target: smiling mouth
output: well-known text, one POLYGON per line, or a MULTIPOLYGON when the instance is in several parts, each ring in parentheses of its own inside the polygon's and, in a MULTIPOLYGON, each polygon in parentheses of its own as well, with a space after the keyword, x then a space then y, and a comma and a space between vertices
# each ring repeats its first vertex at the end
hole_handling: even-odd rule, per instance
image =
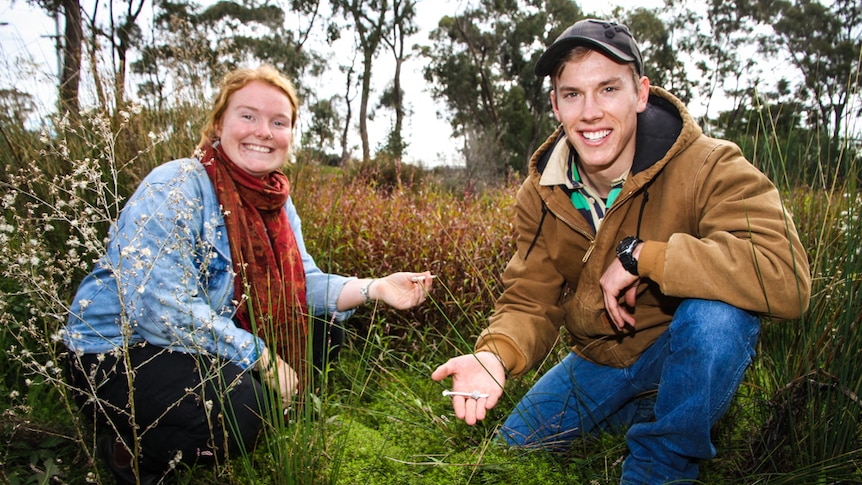
POLYGON ((248 150, 260 153, 269 153, 273 151, 271 148, 266 147, 257 145, 248 144, 244 146, 248 149, 248 150))
POLYGON ((597 141, 602 139, 608 136, 611 132, 611 130, 599 130, 601 131, 582 132, 583 137, 591 141, 597 141))

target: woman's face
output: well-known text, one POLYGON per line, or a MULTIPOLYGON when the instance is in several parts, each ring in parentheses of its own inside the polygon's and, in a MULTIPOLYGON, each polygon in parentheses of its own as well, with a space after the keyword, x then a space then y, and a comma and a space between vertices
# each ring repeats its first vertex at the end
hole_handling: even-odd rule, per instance
POLYGON ((292 124, 293 107, 285 93, 270 84, 255 80, 233 93, 228 102, 227 107, 221 119, 216 125, 216 131, 225 154, 239 167, 254 177, 262 178, 279 169, 286 162, 292 139, 292 124))

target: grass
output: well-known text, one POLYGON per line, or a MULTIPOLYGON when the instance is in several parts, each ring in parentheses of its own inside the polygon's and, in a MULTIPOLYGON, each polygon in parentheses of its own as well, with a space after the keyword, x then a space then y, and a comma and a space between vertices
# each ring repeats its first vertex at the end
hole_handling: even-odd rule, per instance
MULTIPOLYGON (((465 484, 549 483, 616 484, 626 450, 623 437, 607 435, 575 444, 567 453, 517 452, 500 448, 493 438, 495 430, 533 381, 567 352, 561 343, 539 368, 507 384, 507 394, 485 422, 470 428, 454 418, 442 384, 431 381, 430 371, 450 357, 470 350, 500 291, 500 274, 513 250, 512 208, 517 181, 481 193, 452 191, 431 172, 401 172, 389 165, 338 170, 301 163, 287 168, 309 249, 325 272, 378 276, 397 270, 430 270, 440 276, 426 305, 403 313, 364 306, 348 323, 348 340, 339 360, 327 370, 319 390, 285 424, 276 420, 267 429, 260 447, 215 468, 201 467, 180 474, 180 483, 465 484)), ((149 169, 171 157, 186 155, 196 140, 192 132, 160 136, 164 116, 134 110, 111 119, 95 114, 56 123, 42 137, 9 125, 2 131, 19 149, 3 156, 2 191, 3 215, 0 221, 0 422, 0 482, 12 484, 61 483, 112 483, 103 468, 93 460, 93 435, 69 400, 57 361, 63 349, 57 338, 74 288, 103 248, 105 231, 125 198, 149 169)), ((814 190, 789 173, 778 180, 786 204, 798 227, 815 276, 811 309, 798 321, 765 323, 758 356, 729 411, 713 431, 718 457, 702 466, 701 483, 862 483, 860 429, 861 354, 862 202, 854 180, 837 179, 814 190)), ((758 167, 788 167, 779 149, 759 151, 768 158, 751 157, 758 167)), ((199 113, 174 114, 179 119, 198 119, 199 113)), ((855 167, 857 158, 842 159, 855 167)))

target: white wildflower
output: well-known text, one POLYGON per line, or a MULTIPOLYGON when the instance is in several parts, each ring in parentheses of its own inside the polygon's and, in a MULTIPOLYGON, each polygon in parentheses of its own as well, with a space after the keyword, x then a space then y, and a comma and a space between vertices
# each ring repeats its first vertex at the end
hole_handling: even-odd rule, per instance
POLYGON ((179 464, 182 460, 182 451, 178 449, 175 455, 170 461, 167 466, 171 469, 175 469, 178 463, 179 464))

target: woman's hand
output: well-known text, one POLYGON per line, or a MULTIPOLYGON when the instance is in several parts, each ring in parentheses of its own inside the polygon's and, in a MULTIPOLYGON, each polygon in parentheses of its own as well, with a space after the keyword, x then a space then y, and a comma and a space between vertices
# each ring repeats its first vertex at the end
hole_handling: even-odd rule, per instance
POLYGON ((402 310, 411 308, 423 302, 431 289, 435 276, 427 271, 422 273, 404 272, 397 272, 382 278, 374 279, 362 279, 352 280, 345 285, 340 294, 337 301, 337 307, 338 311, 344 311, 372 301, 381 301, 396 309, 402 310))
POLYGON ((429 272, 419 273, 399 272, 374 280, 368 290, 368 295, 371 300, 380 300, 392 307, 401 310, 411 308, 425 301, 433 283, 434 276, 429 272))
POLYGON ((295 371, 282 359, 278 355, 269 353, 268 348, 264 348, 260 357, 257 362, 256 368, 261 372, 262 379, 267 386, 279 392, 281 398, 282 406, 287 409, 298 391, 298 377, 295 371))

